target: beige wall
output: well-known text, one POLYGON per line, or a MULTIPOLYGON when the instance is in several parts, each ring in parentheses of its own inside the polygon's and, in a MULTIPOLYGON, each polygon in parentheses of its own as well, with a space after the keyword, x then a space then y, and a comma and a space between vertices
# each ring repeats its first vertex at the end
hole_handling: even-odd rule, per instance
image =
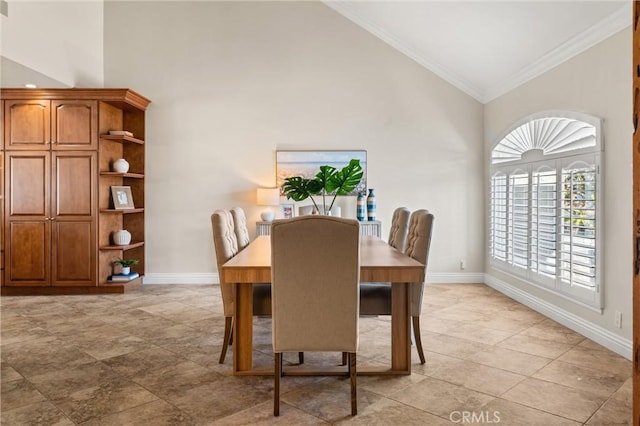
MULTIPOLYGON (((508 129, 514 122, 530 114, 545 110, 570 110, 591 114, 604 119, 603 125, 605 150, 603 155, 604 215, 603 263, 604 309, 603 314, 587 309, 501 273, 491 267, 487 258, 486 269, 488 273, 533 295, 623 337, 630 339, 632 335, 632 291, 631 287, 632 243, 632 165, 631 136, 632 132, 631 111, 632 104, 631 95, 631 59, 632 45, 631 32, 628 28, 565 63, 503 96, 485 105, 485 163, 488 167, 490 149, 501 133, 508 129), (614 316, 616 311, 622 312, 622 329, 614 328, 614 316)), ((488 170, 484 177, 488 182, 488 170)))
MULTIPOLYGON (((468 272, 483 273, 484 255, 482 105, 319 2, 194 2, 187 5, 183 2, 105 2, 105 84, 110 87, 130 87, 152 100, 147 119, 147 273, 152 274, 207 274, 215 271, 209 216, 215 208, 245 207, 252 230, 262 208, 255 206, 255 187, 275 185, 275 150, 280 149, 365 149, 368 153, 368 183, 376 189, 379 213, 386 235, 393 208, 404 205, 412 209, 427 208, 435 212, 436 224, 428 272, 459 272, 459 260, 466 259, 468 272)), ((354 198, 341 201, 355 217, 354 198)))
POLYGON ((8 17, 1 15, 0 55, 13 62, 2 62, 2 87, 21 87, 28 82, 38 84, 42 87, 59 87, 101 87, 103 83, 103 3, 98 1, 9 1, 8 17), (16 68, 6 66, 15 64, 16 68))

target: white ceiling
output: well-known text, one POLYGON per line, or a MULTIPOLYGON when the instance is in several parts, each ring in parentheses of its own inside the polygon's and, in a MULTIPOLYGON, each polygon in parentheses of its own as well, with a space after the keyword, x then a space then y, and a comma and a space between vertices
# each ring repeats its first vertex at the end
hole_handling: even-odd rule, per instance
POLYGON ((632 7, 630 1, 456 1, 368 1, 324 1, 327 5, 413 59, 420 64, 478 100, 485 103, 503 94, 587 49, 631 24, 632 7))

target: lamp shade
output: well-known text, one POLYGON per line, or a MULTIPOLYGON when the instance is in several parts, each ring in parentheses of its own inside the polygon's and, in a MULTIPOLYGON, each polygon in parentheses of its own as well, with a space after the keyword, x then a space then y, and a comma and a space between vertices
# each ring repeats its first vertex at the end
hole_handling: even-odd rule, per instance
MULTIPOLYGON (((257 188, 257 204, 265 206, 275 206, 279 204, 279 188, 257 188)), ((271 222, 275 217, 275 213, 269 208, 268 208, 260 214, 263 221, 267 222, 271 222)))
POLYGON ((275 206, 279 205, 279 188, 257 188, 257 204, 265 206, 275 206))

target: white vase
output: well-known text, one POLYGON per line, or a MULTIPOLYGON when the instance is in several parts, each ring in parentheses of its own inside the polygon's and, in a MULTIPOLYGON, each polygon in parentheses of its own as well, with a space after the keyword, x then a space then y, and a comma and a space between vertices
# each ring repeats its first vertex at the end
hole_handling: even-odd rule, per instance
POLYGON ((124 275, 128 275, 130 272, 130 267, 124 267, 123 265, 121 272, 124 275))
POLYGON ((121 158, 114 161, 113 165, 113 169, 115 172, 122 173, 127 173, 129 169, 129 164, 125 159, 121 158))
POLYGON ((120 230, 113 233, 113 241, 115 245, 119 245, 121 246, 128 245, 131 241, 131 233, 126 230, 120 230))

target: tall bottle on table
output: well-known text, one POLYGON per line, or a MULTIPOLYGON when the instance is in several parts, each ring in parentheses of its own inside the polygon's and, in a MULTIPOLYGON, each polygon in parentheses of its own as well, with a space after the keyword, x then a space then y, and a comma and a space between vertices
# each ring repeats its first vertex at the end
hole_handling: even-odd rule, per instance
POLYGON ((366 219, 366 210, 367 212, 366 204, 366 200, 363 192, 359 192, 357 198, 357 220, 360 221, 365 221, 366 219))
POLYGON ((367 197, 366 203, 367 209, 367 217, 368 221, 375 221, 376 219, 376 196, 373 188, 369 188, 369 193, 367 197))

